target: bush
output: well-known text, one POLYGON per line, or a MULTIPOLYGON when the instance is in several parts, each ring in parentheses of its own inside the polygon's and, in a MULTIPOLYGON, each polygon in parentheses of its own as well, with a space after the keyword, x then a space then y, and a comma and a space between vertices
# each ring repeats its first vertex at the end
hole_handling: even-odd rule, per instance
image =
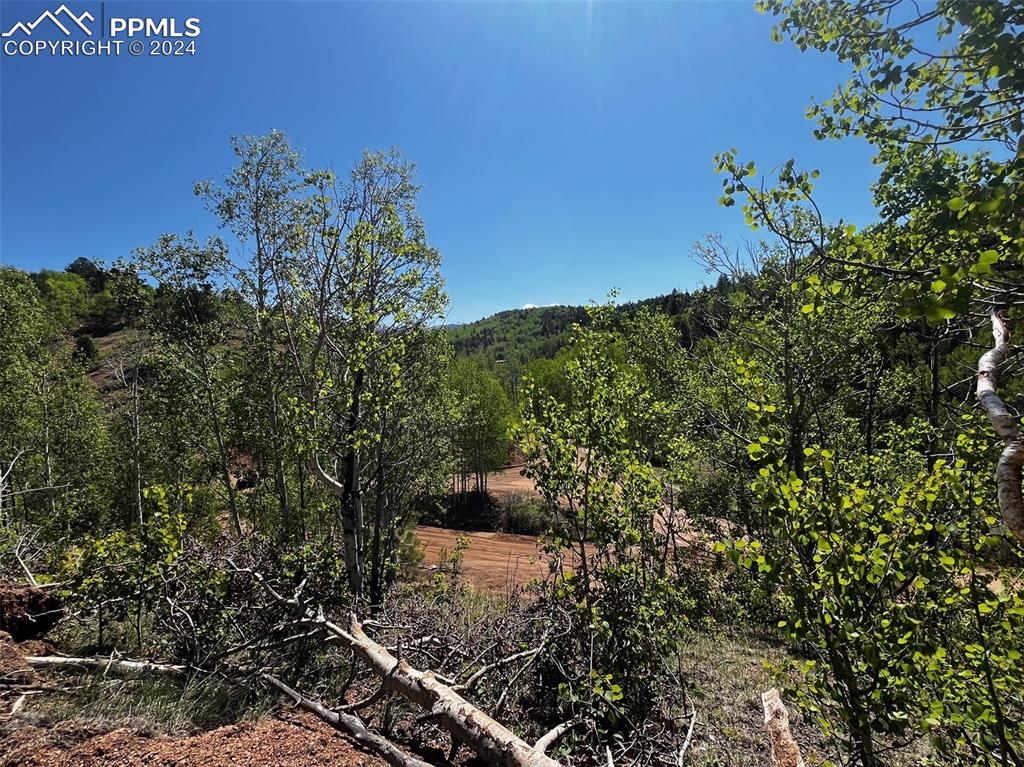
POLYGON ((550 527, 552 516, 550 506, 544 499, 525 493, 513 493, 500 502, 501 524, 504 529, 511 533, 536 536, 543 535, 550 527))
POLYGON ((87 333, 76 337, 75 342, 75 350, 76 354, 79 358, 87 361, 91 361, 97 359, 98 353, 93 337, 87 333))

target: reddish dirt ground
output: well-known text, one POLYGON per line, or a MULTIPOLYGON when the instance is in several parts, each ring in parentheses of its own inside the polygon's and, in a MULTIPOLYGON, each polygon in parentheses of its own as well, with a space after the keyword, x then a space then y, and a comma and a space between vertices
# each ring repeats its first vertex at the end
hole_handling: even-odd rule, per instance
POLYGON ((11 711, 25 701, 21 691, 32 688, 45 689, 51 684, 50 678, 34 671, 23 661, 26 655, 53 653, 53 647, 42 641, 13 642, 7 633, 0 631, 0 767, 100 767, 144 765, 148 767, 339 767, 385 767, 385 762, 360 750, 349 740, 312 716, 287 707, 271 718, 234 724, 186 737, 152 736, 125 728, 109 731, 100 724, 70 721, 44 727, 33 724, 20 713, 12 716, 11 711))
POLYGON ((416 529, 417 538, 425 545, 425 566, 433 570, 440 562, 442 550, 453 551, 459 534, 469 538, 470 546, 463 556, 463 572, 465 579, 478 588, 502 592, 547 575, 549 571, 548 565, 538 550, 538 538, 528 536, 489 532, 463 532, 419 525, 416 529))
MULTIPOLYGON (((538 550, 538 538, 530 536, 490 532, 464 532, 419 525, 416 529, 417 538, 425 545, 425 567, 433 569, 440 563, 442 549, 453 550, 459 535, 468 537, 471 543, 464 556, 463 571, 465 578, 476 587, 490 591, 504 592, 533 580, 545 577, 549 571, 548 564, 538 550)), ((489 493, 500 498, 516 493, 537 494, 535 483, 521 474, 523 465, 515 465, 488 475, 487 484, 489 493)))
MULTIPOLYGON (((459 534, 468 537, 471 543, 463 558, 463 572, 466 579, 477 588, 494 592, 504 592, 549 574, 548 562, 538 550, 538 537, 490 532, 466 532, 418 525, 415 532, 418 538, 425 546, 424 566, 432 570, 439 564, 443 548, 453 551, 459 534)), ((534 482, 521 475, 523 465, 515 465, 488 475, 488 491, 499 499, 514 493, 539 495, 534 482)), ((696 540, 692 533, 676 531, 675 538, 679 545, 691 545, 696 540)), ((663 530, 663 520, 659 517, 657 524, 663 530)))
POLYGON ((53 728, 22 727, 9 734, 0 744, 0 767, 97 767, 146 765, 150 767, 326 767, 384 767, 384 761, 360 751, 346 738, 310 715, 289 712, 255 723, 238 723, 189 737, 146 737, 125 728, 97 735, 72 722, 65 722, 53 728))
POLYGON ((527 478, 522 475, 523 465, 512 465, 499 472, 492 472, 487 475, 487 490, 495 496, 501 497, 516 493, 537 494, 536 486, 533 480, 527 478))

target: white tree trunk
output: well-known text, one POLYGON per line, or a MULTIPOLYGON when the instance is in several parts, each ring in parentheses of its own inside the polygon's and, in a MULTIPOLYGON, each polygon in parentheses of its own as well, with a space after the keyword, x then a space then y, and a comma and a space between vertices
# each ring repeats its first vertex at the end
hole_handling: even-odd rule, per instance
POLYGON ((997 394, 997 370, 1011 350, 1011 337, 1004 315, 994 311, 991 316, 994 346, 979 359, 977 376, 976 395, 995 432, 1006 444, 998 460, 996 469, 998 502, 1004 520, 1011 533, 1024 542, 1024 498, 1022 494, 1022 467, 1024 463, 1024 446, 1016 418, 997 394))
POLYGON ((105 673, 112 672, 121 675, 149 675, 158 674, 176 676, 180 676, 188 670, 188 666, 153 662, 140 660, 120 659, 109 657, 31 656, 27 656, 24 661, 34 668, 71 668, 100 670, 105 673))
MULTIPOLYGON (((358 519, 355 523, 343 520, 344 546, 344 557, 350 587, 355 595, 361 593, 363 565, 361 559, 356 527, 361 523, 358 519)), ((308 461, 311 472, 315 479, 336 497, 340 503, 344 504, 347 496, 345 485, 336 479, 325 470, 320 462, 318 453, 313 450, 308 461)), ((343 508, 342 517, 346 514, 343 508)))

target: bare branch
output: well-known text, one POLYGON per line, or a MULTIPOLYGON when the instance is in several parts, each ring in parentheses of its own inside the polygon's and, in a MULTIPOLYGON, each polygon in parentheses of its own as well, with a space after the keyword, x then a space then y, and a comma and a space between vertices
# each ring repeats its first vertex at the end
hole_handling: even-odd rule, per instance
POLYGON ((550 730, 535 742, 534 748, 541 753, 544 753, 566 733, 583 722, 583 718, 577 717, 560 724, 550 730))
POLYGON ((382 758, 394 767, 433 767, 430 764, 405 754, 392 743, 381 736, 369 730, 358 717, 344 712, 331 710, 317 701, 308 698, 272 675, 263 673, 262 678, 292 699, 300 707, 348 735, 358 743, 382 758))

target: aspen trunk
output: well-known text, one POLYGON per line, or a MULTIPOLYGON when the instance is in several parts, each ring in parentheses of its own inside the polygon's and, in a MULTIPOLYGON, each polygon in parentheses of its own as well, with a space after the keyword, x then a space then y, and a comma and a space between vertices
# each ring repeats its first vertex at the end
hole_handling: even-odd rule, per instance
POLYGON ((1011 350, 1011 335, 1004 316, 998 312, 993 312, 991 317, 994 346, 979 359, 977 377, 976 396, 996 433, 1006 444, 998 460, 996 470, 998 502, 1004 520, 1011 533, 1024 542, 1024 498, 1022 494, 1022 467, 1024 463, 1024 445, 1016 419, 997 393, 997 370, 1011 350))

